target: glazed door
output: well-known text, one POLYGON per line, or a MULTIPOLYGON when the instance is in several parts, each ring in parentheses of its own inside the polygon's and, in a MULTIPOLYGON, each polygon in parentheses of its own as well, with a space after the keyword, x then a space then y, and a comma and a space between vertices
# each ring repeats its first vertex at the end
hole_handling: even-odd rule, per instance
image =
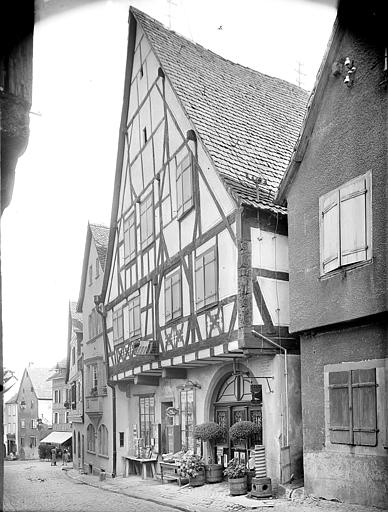
POLYGON ((174 420, 173 416, 169 416, 165 413, 169 407, 173 407, 173 402, 162 402, 161 407, 161 453, 164 454, 168 453, 170 450, 171 443, 169 443, 169 436, 172 429, 168 427, 174 424, 174 420))

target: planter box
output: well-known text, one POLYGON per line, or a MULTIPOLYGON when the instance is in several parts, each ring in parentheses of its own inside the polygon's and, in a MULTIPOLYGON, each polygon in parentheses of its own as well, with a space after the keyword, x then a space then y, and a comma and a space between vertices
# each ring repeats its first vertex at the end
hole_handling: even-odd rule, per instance
POLYGON ((247 478, 245 475, 244 477, 235 479, 229 479, 229 485, 230 495, 234 496, 239 495, 243 495, 247 493, 247 478))

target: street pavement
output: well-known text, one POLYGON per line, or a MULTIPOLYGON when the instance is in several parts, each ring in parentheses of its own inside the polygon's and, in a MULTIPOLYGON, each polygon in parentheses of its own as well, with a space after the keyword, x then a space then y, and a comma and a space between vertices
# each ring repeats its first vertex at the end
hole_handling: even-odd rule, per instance
POLYGON ((292 499, 283 498, 259 500, 249 498, 245 496, 230 496, 227 482, 192 488, 188 486, 179 487, 176 482, 162 483, 157 480, 149 479, 143 480, 138 476, 108 478, 101 482, 97 476, 80 474, 78 470, 72 468, 71 464, 63 470, 61 466, 52 467, 49 462, 33 461, 6 461, 4 469, 4 511, 53 512, 168 512, 172 511, 191 512, 247 512, 254 509, 259 512, 382 512, 381 509, 341 503, 305 496, 302 489, 295 489, 287 493, 292 499))
POLYGON ((60 466, 51 466, 50 462, 34 460, 35 461, 4 461, 4 485, 3 508, 5 512, 23 511, 30 512, 44 511, 51 512, 113 512, 120 511, 133 512, 176 512, 176 508, 149 501, 145 495, 143 500, 120 493, 113 493, 86 485, 80 481, 68 478, 60 466))

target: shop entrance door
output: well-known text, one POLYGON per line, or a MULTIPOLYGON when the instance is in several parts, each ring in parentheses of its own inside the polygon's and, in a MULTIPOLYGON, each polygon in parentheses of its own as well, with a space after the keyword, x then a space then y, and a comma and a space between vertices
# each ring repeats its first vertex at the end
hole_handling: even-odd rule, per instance
POLYGON ((230 426, 237 422, 248 420, 260 425, 260 433, 245 442, 233 441, 228 437, 225 443, 217 448, 217 460, 225 465, 230 460, 236 456, 241 462, 245 462, 249 456, 249 449, 256 444, 262 444, 262 405, 261 400, 253 400, 251 389, 251 380, 242 374, 232 374, 224 382, 221 386, 214 403, 215 421, 220 424, 225 426, 228 431, 230 426))

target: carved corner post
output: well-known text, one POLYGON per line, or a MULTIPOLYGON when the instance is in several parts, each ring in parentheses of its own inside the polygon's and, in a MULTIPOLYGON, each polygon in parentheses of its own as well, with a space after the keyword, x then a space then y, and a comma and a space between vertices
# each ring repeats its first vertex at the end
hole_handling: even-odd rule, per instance
POLYGON ((238 340, 240 348, 244 347, 245 341, 250 335, 252 327, 252 268, 251 245, 250 232, 249 225, 246 221, 244 208, 240 206, 238 213, 236 217, 237 223, 237 241, 238 259, 237 263, 238 279, 237 305, 238 313, 238 340))

